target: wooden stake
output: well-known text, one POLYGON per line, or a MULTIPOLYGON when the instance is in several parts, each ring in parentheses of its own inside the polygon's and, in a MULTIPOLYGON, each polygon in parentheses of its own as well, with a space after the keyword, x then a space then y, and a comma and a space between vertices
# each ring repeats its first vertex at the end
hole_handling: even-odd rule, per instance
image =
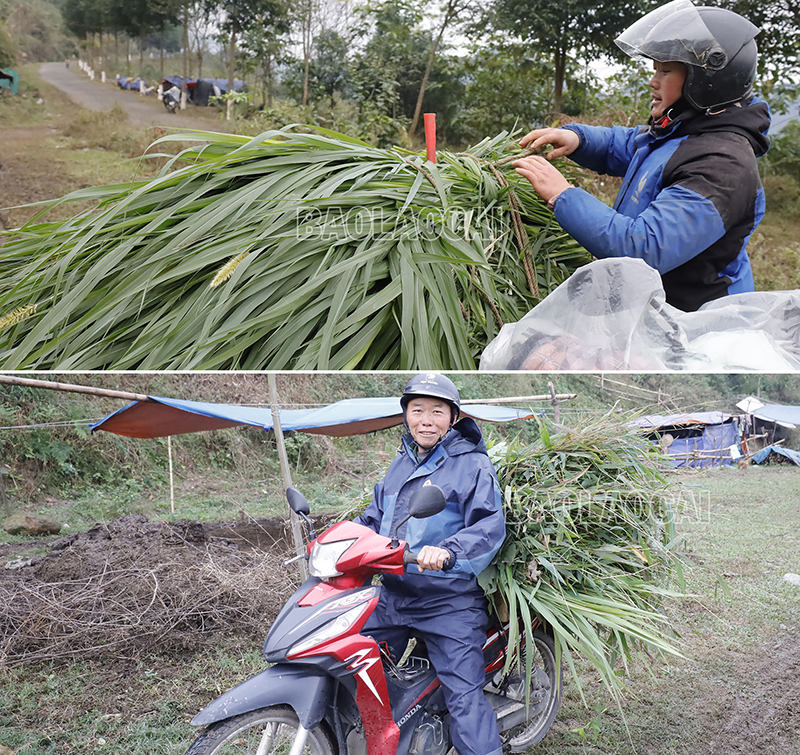
POLYGON ((436 163, 436 115, 433 113, 424 113, 424 127, 426 143, 426 152, 427 160, 432 163, 436 163))
POLYGON ((173 462, 171 439, 171 435, 167 436, 168 440, 169 473, 170 485, 170 497, 171 513, 175 514, 174 495, 174 485, 173 462))

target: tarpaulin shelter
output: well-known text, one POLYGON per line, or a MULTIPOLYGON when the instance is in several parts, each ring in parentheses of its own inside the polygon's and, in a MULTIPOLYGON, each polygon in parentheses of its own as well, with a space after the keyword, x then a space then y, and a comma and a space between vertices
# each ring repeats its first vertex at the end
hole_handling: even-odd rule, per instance
POLYGON ((127 77, 117 76, 116 80, 118 86, 122 89, 139 91, 142 85, 147 86, 147 82, 140 77, 127 77))
MULTIPOLYGON (((225 94, 228 90, 228 79, 187 79, 186 84, 187 95, 196 106, 208 106, 210 97, 225 94)), ((182 88, 183 78, 179 76, 170 76, 162 79, 162 84, 165 90, 175 86, 182 88)), ((241 80, 234 80, 233 87, 234 91, 245 89, 245 82, 241 80)))
POLYGON ((777 445, 770 445, 756 452, 752 457, 753 462, 757 464, 772 463, 777 463, 782 464, 791 463, 800 466, 800 452, 777 445))
POLYGON ((756 418, 765 422, 771 422, 786 428, 793 429, 800 426, 800 406, 773 404, 765 404, 753 397, 749 397, 736 405, 756 418))
POLYGON ((675 465, 679 467, 704 467, 730 465, 734 459, 741 455, 738 449, 740 434, 735 416, 718 411, 685 413, 664 416, 660 415, 650 415, 634 420, 628 424, 646 431, 649 438, 660 444, 665 452, 674 459, 675 465))
MULTIPOLYGON (((189 401, 162 397, 150 396, 148 401, 135 401, 91 426, 91 431, 102 430, 135 438, 151 438, 246 425, 262 428, 266 431, 274 429, 274 418, 271 410, 267 408, 189 401)), ((348 399, 329 405, 311 409, 280 411, 280 424, 283 431, 298 431, 340 437, 373 432, 402 424, 402 412, 398 397, 348 399)), ((462 404, 462 414, 477 420, 499 423, 532 417, 532 411, 485 404, 462 404)))

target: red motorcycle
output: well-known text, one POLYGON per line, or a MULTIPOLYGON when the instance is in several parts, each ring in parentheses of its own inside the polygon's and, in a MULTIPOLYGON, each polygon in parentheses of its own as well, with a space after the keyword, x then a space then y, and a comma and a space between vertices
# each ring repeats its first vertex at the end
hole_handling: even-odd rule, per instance
MULTIPOLYGON (((316 755, 445 755, 450 749, 449 720, 442 689, 420 639, 398 664, 370 637, 359 633, 377 604, 381 587, 372 583, 378 573, 401 574, 416 558, 404 541, 383 536, 351 521, 337 523, 315 539, 306 498, 291 488, 286 492, 291 508, 309 523, 311 541, 306 555, 311 576, 286 603, 266 637, 264 653, 270 667, 215 700, 192 720, 192 725, 206 727, 185 755, 267 755, 312 753, 316 755)), ((532 647, 520 641, 519 657, 509 645, 508 626, 498 622, 488 631, 483 650, 486 663, 485 694, 496 713, 505 751, 521 752, 540 741, 550 728, 559 708, 561 676, 556 664, 553 635, 541 625, 534 628, 532 647)), ((424 486, 410 499, 408 519, 432 516, 444 508, 444 493, 436 486, 424 486)))

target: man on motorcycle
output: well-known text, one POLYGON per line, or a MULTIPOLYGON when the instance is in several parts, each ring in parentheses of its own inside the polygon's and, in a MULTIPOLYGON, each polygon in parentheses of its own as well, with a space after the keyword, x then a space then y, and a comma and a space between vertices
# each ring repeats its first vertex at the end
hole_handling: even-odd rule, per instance
POLYGON ((397 456, 375 489, 372 503, 356 521, 383 535, 393 535, 397 523, 406 516, 408 501, 414 491, 433 483, 444 490, 448 504, 442 512, 426 519, 411 519, 398 533, 418 555, 418 567, 410 566, 403 576, 384 575, 381 601, 362 632, 387 645, 395 660, 401 656, 411 635, 422 638, 443 688, 451 720, 451 736, 458 755, 501 755, 501 743, 494 711, 484 696, 485 666, 481 649, 488 621, 487 602, 476 578, 498 552, 506 533, 499 486, 480 431, 473 419, 460 417, 460 396, 454 384, 444 375, 427 373, 415 376, 407 384, 400 399, 406 430, 397 456))

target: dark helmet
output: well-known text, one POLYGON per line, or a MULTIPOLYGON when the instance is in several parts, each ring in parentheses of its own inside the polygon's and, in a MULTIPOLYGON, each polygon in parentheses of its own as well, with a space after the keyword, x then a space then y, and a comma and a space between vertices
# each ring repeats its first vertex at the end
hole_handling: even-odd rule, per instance
POLYGON ((455 423, 460 413, 460 396, 457 388, 450 379, 441 374, 435 373, 422 373, 410 379, 406 385, 400 398, 404 418, 408 403, 414 398, 423 397, 441 399, 451 406, 451 424, 455 423))
POLYGON ((754 39, 760 29, 738 14, 722 8, 694 6, 690 0, 674 0, 641 18, 619 36, 614 42, 628 55, 664 62, 679 62, 687 65, 688 71, 682 94, 691 105, 701 111, 735 102, 752 95, 757 63, 757 48, 754 39))

